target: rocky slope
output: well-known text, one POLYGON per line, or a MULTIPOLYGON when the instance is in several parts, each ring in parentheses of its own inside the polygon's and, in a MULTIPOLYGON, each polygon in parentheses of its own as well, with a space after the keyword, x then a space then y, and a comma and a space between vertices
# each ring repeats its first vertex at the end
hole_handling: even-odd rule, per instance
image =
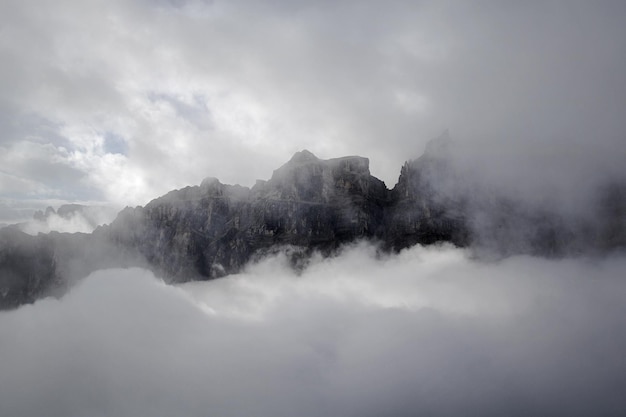
MULTIPOLYGON (((143 207, 124 210, 110 226, 98 229, 94 234, 123 247, 137 248, 147 262, 171 280, 186 280, 198 277, 217 277, 237 271, 252 258, 280 246, 290 246, 295 264, 313 250, 329 253, 344 243, 364 238, 381 241, 385 247, 399 249, 418 242, 429 243, 441 240, 462 242, 461 224, 456 225, 445 209, 425 197, 420 197, 419 186, 388 191, 384 183, 370 174, 368 159, 355 156, 321 161, 307 150, 296 153, 290 161, 275 171, 271 179, 257 182, 251 189, 223 184, 213 178, 204 180, 201 185, 171 192, 143 207)), ((400 184, 406 183, 413 172, 408 168, 401 173, 400 184)))
POLYGON ((450 242, 458 246, 491 247, 503 254, 528 253, 552 256, 590 247, 606 251, 626 247, 626 188, 621 183, 613 184, 600 194, 597 217, 602 220, 593 224, 565 221, 554 213, 528 209, 518 203, 462 187, 463 181, 454 170, 448 154, 450 139, 446 134, 428 145, 423 156, 402 166, 398 183, 390 191, 382 181, 370 175, 368 159, 356 156, 322 160, 307 151, 298 152, 266 181, 260 181, 252 188, 226 185, 213 178, 206 178, 200 185, 173 191, 141 207, 124 209, 110 225, 98 227, 92 234, 49 233, 29 236, 12 227, 0 230, 0 308, 9 308, 32 301, 44 295, 60 293, 93 270, 119 266, 146 266, 170 282, 215 278, 239 271, 247 262, 279 248, 288 248, 294 267, 302 267, 313 250, 329 255, 342 244, 360 239, 376 241, 383 250, 398 250, 420 243, 450 242))

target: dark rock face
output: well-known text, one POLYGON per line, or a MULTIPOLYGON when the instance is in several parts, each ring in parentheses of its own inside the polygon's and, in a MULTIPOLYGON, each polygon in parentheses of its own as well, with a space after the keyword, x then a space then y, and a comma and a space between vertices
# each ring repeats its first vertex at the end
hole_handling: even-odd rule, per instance
POLYGON ((369 174, 369 160, 359 157, 348 157, 323 161, 306 151, 296 154, 287 164, 276 170, 269 181, 259 181, 252 189, 221 184, 217 179, 207 179, 198 187, 190 187, 170 193, 149 203, 145 208, 127 209, 110 226, 97 230, 94 235, 102 235, 122 246, 137 248, 146 259, 168 278, 175 280, 185 280, 195 277, 216 277, 237 271, 258 251, 278 245, 290 245, 300 247, 304 251, 319 250, 325 252, 331 251, 343 243, 359 238, 385 238, 385 211, 392 203, 390 193, 382 182, 369 174))
POLYGON ((12 228, 5 228, 0 235, 0 308, 12 308, 26 302, 31 302, 42 296, 51 288, 60 286, 61 279, 56 273, 56 264, 54 256, 54 246, 52 240, 47 236, 33 237, 12 228))
POLYGON ((467 246, 470 238, 467 226, 466 196, 461 193, 449 192, 452 188, 449 183, 455 180, 448 156, 449 136, 445 135, 428 143, 424 154, 419 158, 404 164, 397 184, 391 191, 391 199, 393 203, 387 212, 385 241, 395 249, 402 249, 418 243, 429 244, 441 241, 451 242, 458 246, 467 246))
POLYGON ((360 239, 376 241, 383 250, 398 250, 420 243, 450 242, 458 246, 496 247, 501 254, 529 253, 557 257, 573 247, 580 251, 585 245, 608 250, 626 246, 626 188, 620 183, 612 185, 600 194, 598 214, 603 219, 596 224, 571 224, 553 213, 527 209, 512 201, 459 187, 463 182, 454 171, 448 156, 449 137, 444 136, 429 143, 423 156, 403 165, 397 185, 390 190, 369 172, 369 160, 358 156, 321 160, 308 151, 298 152, 267 181, 258 181, 253 188, 225 185, 213 178, 207 178, 200 185, 170 192, 142 207, 123 209, 111 225, 98 227, 92 234, 72 234, 54 233, 29 236, 12 227, 0 230, 0 308, 11 308, 49 294, 61 293, 71 284, 97 269, 112 267, 139 266, 148 267, 170 282, 215 278, 239 271, 247 262, 278 247, 290 247, 294 265, 298 266, 313 251, 330 254, 342 244, 360 239))

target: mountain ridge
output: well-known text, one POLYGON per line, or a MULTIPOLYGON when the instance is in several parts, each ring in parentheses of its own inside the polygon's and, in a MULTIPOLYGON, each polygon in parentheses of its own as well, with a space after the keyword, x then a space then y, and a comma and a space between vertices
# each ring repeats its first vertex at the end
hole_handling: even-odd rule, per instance
POLYGON ((398 251, 416 244, 450 243, 461 247, 488 248, 504 255, 526 253, 547 256, 562 256, 570 251, 607 250, 626 247, 626 227, 623 216, 626 211, 626 193, 611 193, 599 212, 604 218, 596 225, 564 221, 556 213, 531 210, 516 202, 465 189, 450 157, 451 138, 446 134, 428 143, 422 156, 403 165, 396 185, 391 189, 369 172, 369 158, 350 156, 323 160, 306 150, 298 152, 266 181, 259 180, 252 188, 223 184, 216 178, 206 178, 198 185, 171 191, 142 206, 124 208, 110 225, 99 226, 90 234, 49 233, 30 236, 11 228, 0 230, 0 308, 12 308, 50 294, 61 294, 95 269, 137 266, 149 268, 168 282, 211 279, 238 272, 249 262, 279 247, 289 247, 290 258, 294 267, 303 267, 313 251, 329 256, 345 244, 359 240, 373 241, 384 251, 398 251))

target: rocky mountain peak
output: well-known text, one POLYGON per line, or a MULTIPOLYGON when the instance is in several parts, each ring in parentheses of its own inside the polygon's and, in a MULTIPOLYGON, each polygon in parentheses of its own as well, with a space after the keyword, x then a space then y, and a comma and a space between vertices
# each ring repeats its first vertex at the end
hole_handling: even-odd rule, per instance
POLYGON ((449 188, 448 181, 456 181, 451 165, 452 147, 455 145, 447 129, 441 135, 427 142, 424 152, 419 158, 406 162, 402 167, 400 176, 397 183, 392 192, 399 198, 419 199, 426 198, 431 200, 439 198, 441 193, 449 188))
POLYGON ((434 138, 427 142, 423 156, 427 157, 436 158, 445 158, 449 156, 453 142, 448 130, 446 129, 439 137, 434 138))
POLYGON ((213 177, 207 177, 201 182, 200 186, 201 194, 204 195, 210 195, 217 196, 222 194, 224 186, 217 178, 213 177))
POLYGON ((220 180, 214 177, 208 177, 202 180, 200 187, 203 188, 214 186, 220 184, 220 180))
POLYGON ((260 197, 294 201, 305 201, 321 203, 326 203, 345 194, 363 193, 367 194, 370 182, 381 182, 370 175, 368 159, 360 156, 350 156, 325 160, 318 158, 309 151, 304 150, 295 154, 290 161, 274 171, 270 180, 266 182, 260 182, 253 188, 253 192, 260 197))
POLYGON ((311 152, 305 149, 294 154, 288 163, 301 163, 314 161, 318 161, 319 159, 311 152))

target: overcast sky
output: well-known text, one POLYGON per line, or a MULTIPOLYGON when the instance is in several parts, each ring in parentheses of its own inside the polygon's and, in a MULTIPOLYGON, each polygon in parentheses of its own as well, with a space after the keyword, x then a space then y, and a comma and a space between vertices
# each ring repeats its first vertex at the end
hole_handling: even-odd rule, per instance
POLYGON ((453 138, 463 144, 468 154, 477 154, 495 177, 518 181, 521 177, 540 182, 545 174, 570 181, 571 173, 621 172, 626 153, 626 24, 626 2, 532 2, 400 1, 372 2, 223 1, 149 0, 137 1, 5 0, 0 5, 0 220, 29 215, 28 209, 51 202, 109 202, 123 206, 141 204, 172 189, 199 183, 206 176, 216 176, 223 182, 252 186, 257 178, 265 179, 295 152, 307 148, 323 159, 353 154, 369 157, 371 172, 393 187, 403 161, 420 156, 426 142, 449 128, 453 138))

